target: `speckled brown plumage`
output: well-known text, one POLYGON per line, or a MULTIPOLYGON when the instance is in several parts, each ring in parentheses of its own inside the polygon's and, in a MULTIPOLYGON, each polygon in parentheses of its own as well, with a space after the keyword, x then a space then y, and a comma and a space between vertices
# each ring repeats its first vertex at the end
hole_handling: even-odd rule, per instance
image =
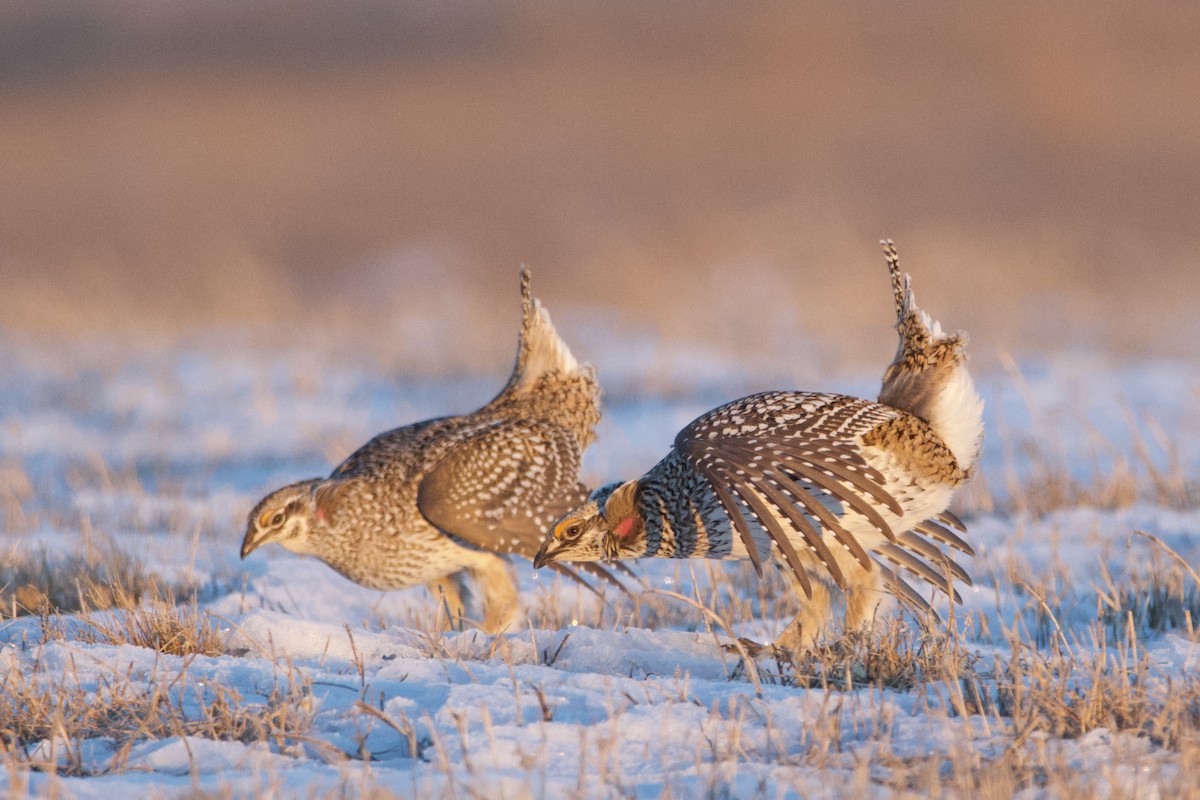
POLYGON ((750 559, 760 572, 769 557, 789 567, 808 603, 776 643, 786 651, 809 647, 828 621, 828 583, 847 590, 847 627, 869 626, 886 592, 931 611, 928 602, 895 571, 896 567, 957 598, 950 581, 970 578, 939 544, 971 554, 970 546, 952 530, 962 524, 945 510, 955 488, 967 478, 980 449, 982 407, 966 373, 962 336, 947 336, 915 306, 907 276, 901 279, 894 247, 887 241, 885 251, 895 293, 900 344, 895 361, 887 368, 879 402, 833 394, 787 391, 761 393, 730 402, 699 417, 678 433, 671 452, 640 478, 594 491, 588 502, 556 523, 534 563, 646 557, 694 557, 750 559))
POLYGON ((863 445, 889 452, 903 468, 921 479, 956 487, 967 479, 967 474, 959 465, 952 452, 924 421, 910 413, 887 420, 861 435, 863 445))
POLYGON ((583 451, 594 438, 594 427, 600 419, 599 390, 592 368, 578 365, 555 331, 544 308, 530 295, 528 271, 522 270, 523 322, 516 362, 510 380, 496 398, 475 412, 420 422, 380 434, 347 458, 327 479, 304 480, 270 493, 252 511, 242 549, 243 558, 263 543, 276 542, 293 551, 317 557, 348 578, 371 589, 396 590, 430 582, 454 589, 442 579, 466 571, 482 583, 486 630, 498 630, 513 624, 519 612, 516 588, 502 555, 534 556, 546 527, 557 517, 586 498, 587 491, 577 480, 583 451))

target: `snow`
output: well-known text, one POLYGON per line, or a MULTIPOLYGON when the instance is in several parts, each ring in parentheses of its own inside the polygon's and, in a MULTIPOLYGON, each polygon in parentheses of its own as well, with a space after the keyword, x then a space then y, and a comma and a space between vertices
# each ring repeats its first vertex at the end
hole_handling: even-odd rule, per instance
MULTIPOLYGON (((324 353, 196 344, 149 350, 94 344, 71 351, 0 339, 8 357, 0 382, 0 509, 9 509, 0 554, 122 551, 161 578, 198 585, 201 608, 219 624, 226 653, 216 656, 170 656, 132 645, 91 644, 78 636, 42 643, 36 617, 0 622, 0 665, 31 680, 80 689, 100 699, 119 685, 145 693, 165 691, 187 719, 200 719, 224 698, 262 718, 281 697, 312 723, 302 735, 218 741, 191 730, 134 737, 46 738, 20 756, 42 768, 0 772, 0 792, 79 798, 180 794, 199 789, 239 796, 309 796, 379 787, 403 796, 557 797, 562 796, 892 796, 910 760, 998 757, 1012 741, 1004 719, 954 714, 943 687, 806 689, 770 680, 756 686, 721 646, 728 634, 682 603, 660 597, 599 599, 521 561, 516 565, 529 618, 524 627, 494 638, 472 629, 436 634, 437 606, 423 588, 386 594, 357 587, 321 564, 271 547, 238 560, 245 514, 262 493, 284 482, 321 473, 376 432, 415 419, 466 410, 489 399, 503 378, 385 375, 324 353)), ((976 377, 986 404, 987 438, 967 523, 978 557, 964 561, 975 580, 954 618, 979 654, 1009 656, 1002 632, 1018 622, 1034 626, 1027 587, 1052 586, 1057 623, 1083 643, 1108 587, 1172 562, 1157 540, 1193 565, 1200 562, 1200 510, 1161 502, 1149 493, 1114 507, 1076 502, 1037 513, 1022 509, 1012 491, 1051 466, 1085 483, 1122 462, 1136 478, 1175 471, 1194 483, 1200 468, 1200 368, 1178 360, 1123 363, 1098 352, 1029 357, 976 377)), ((651 381, 619 373, 583 477, 593 485, 640 473, 665 453, 676 431, 699 413, 738 394, 780 385, 749 385, 738 361, 680 351, 651 381)), ((1140 735, 1099 728, 1071 740, 1033 733, 1024 746, 1070 765, 1105 793, 1152 796, 1179 774, 1179 754, 1140 735)), ((1144 633, 1141 642, 1157 681, 1181 680, 1200 669, 1200 644, 1179 629, 1144 633)), ((704 598, 723 565, 658 562, 637 565, 646 585, 704 598)), ((862 374, 802 388, 872 394, 879 376, 862 374)), ((787 622, 785 617, 733 621, 737 633, 766 640, 787 622)))

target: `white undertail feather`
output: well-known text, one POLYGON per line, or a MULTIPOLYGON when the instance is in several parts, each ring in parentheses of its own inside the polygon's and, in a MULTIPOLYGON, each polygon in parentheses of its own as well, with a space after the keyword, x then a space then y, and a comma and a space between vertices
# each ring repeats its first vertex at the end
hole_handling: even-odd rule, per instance
POLYGON ((929 423, 953 453, 958 466, 965 472, 972 470, 979 455, 983 436, 983 402, 976 390, 966 366, 962 364, 953 373, 937 397, 929 423))
POLYGON ((538 300, 533 299, 533 318, 526 332, 528 343, 527 361, 525 365, 525 375, 536 376, 555 370, 570 373, 578 370, 578 363, 565 343, 557 333, 551 320, 549 312, 538 300))
POLYGON ((922 369, 937 377, 938 383, 934 396, 924 403, 922 415, 951 451, 962 471, 970 471, 978 459, 983 437, 983 402, 976 390, 967 366, 965 352, 966 337, 963 333, 947 334, 939 323, 917 305, 911 285, 911 276, 899 271, 899 258, 892 240, 882 240, 885 256, 891 275, 896 304, 899 344, 895 359, 885 376, 880 398, 888 394, 889 383, 895 376, 892 369, 906 361, 906 357, 920 351, 930 354, 940 351, 935 345, 955 339, 959 342, 943 358, 924 361, 922 369), (944 372, 945 357, 953 358, 953 368, 944 372), (906 330, 906 323, 917 323, 917 330, 906 330), (922 333, 928 337, 928 343, 920 342, 922 333))
POLYGON ((548 311, 538 299, 532 297, 530 289, 530 273, 524 267, 521 271, 521 286, 523 305, 523 321, 516 363, 506 390, 516 392, 526 391, 534 386, 540 376, 555 370, 569 375, 580 370, 580 366, 565 343, 557 333, 548 311))
POLYGON ((905 284, 907 296, 907 301, 912 304, 919 316, 922 323, 929 332, 934 341, 941 341, 949 337, 944 333, 939 321, 932 319, 926 311, 915 306, 915 298, 911 289, 911 276, 905 273, 905 284))
MULTIPOLYGON (((961 354, 955 369, 949 374, 936 397, 928 421, 952 452, 959 467, 965 471, 970 471, 978 457, 983 437, 983 402, 976 389, 966 364, 966 356, 961 354)), ((942 342, 950 338, 950 334, 945 333, 940 323, 917 305, 911 286, 911 276, 906 273, 904 277, 905 307, 915 311, 933 341, 942 342)), ((958 337, 966 344, 966 334, 956 333, 958 337)))

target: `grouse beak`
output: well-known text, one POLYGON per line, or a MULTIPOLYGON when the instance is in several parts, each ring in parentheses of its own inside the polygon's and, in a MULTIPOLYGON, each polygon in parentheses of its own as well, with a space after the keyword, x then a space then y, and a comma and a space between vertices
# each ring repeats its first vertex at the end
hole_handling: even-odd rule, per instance
POLYGON ((556 552, 551 547, 557 543, 553 537, 549 537, 543 544, 533 559, 533 565, 535 570, 555 561, 556 559, 556 552))
POLYGON ((251 526, 247 530, 241 546, 240 557, 243 560, 251 553, 263 544, 267 538, 266 534, 251 526))

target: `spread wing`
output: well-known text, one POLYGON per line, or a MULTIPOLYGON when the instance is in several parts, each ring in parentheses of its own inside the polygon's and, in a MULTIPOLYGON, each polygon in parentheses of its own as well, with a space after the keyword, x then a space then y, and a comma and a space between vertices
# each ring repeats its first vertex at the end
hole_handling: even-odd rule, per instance
POLYGON ((954 531, 965 532, 966 528, 962 521, 950 511, 944 511, 935 518, 923 521, 898 536, 896 543, 885 543, 876 549, 876 561, 887 586, 902 602, 914 609, 927 613, 937 620, 938 615, 929 602, 907 583, 892 567, 898 567, 919 578, 947 596, 957 603, 961 603, 961 597, 953 586, 954 579, 973 587, 971 576, 939 544, 945 545, 969 556, 975 556, 973 548, 954 531))
MULTIPOLYGON (((581 460, 580 448, 571 432, 560 426, 539 420, 500 420, 483 426, 464 438, 421 480, 416 501, 421 514, 434 526, 466 544, 500 554, 515 554, 530 559, 536 554, 550 525, 561 516, 587 501, 588 489, 577 481, 581 460)), ((600 565, 579 565, 589 573, 620 586, 619 582, 600 565)), ((574 579, 579 576, 564 566, 556 570, 574 579)))
POLYGON ((768 533, 807 594, 811 595, 810 580, 794 544, 799 541, 819 560, 835 582, 844 587, 846 581, 829 548, 841 546, 867 569, 880 569, 887 584, 903 601, 932 613, 933 609, 892 567, 900 568, 960 602, 952 580, 971 585, 969 574, 938 546, 938 542, 972 556, 970 546, 951 529, 966 530, 949 511, 908 531, 894 531, 880 513, 881 508, 903 517, 899 503, 887 490, 883 476, 866 462, 857 444, 859 437, 892 417, 897 412, 870 401, 838 395, 791 392, 774 392, 747 397, 708 412, 681 431, 674 445, 694 469, 707 480, 723 506, 757 570, 761 570, 762 557, 753 538, 751 520, 768 533), (841 522, 849 511, 858 513, 882 535, 882 541, 869 551, 841 522))
POLYGON ((893 411, 874 403, 844 396, 793 392, 774 392, 747 397, 710 411, 680 431, 674 445, 715 490, 757 569, 761 570, 762 558, 753 539, 747 517, 752 517, 768 534, 792 568, 806 593, 811 593, 808 577, 791 541, 800 540, 820 560, 836 583, 845 587, 845 580, 822 536, 827 532, 868 570, 873 560, 856 537, 840 523, 847 509, 859 513, 891 543, 897 538, 877 508, 884 507, 901 516, 900 504, 886 491, 884 478, 864 460, 857 443, 858 437, 894 415, 893 411))

